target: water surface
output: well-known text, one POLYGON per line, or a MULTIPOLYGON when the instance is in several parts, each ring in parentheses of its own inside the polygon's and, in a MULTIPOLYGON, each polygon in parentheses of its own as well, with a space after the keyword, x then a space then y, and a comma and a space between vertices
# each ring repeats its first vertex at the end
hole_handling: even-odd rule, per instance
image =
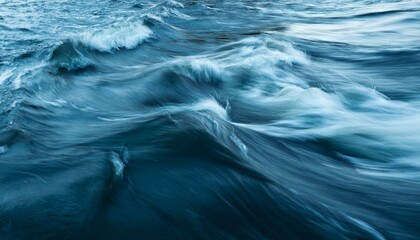
POLYGON ((0 0, 0 239, 344 239, 420 239, 420 4, 419 0, 265 1, 231 0, 157 1, 0 0))

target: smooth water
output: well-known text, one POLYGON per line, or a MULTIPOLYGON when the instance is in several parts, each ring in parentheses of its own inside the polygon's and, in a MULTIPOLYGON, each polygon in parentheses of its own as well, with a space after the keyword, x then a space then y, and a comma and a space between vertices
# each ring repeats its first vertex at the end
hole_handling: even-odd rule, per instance
POLYGON ((104 0, 0 0, 0 239, 344 239, 420 239, 420 1, 356 0, 273 1, 225 0, 176 1, 104 0))

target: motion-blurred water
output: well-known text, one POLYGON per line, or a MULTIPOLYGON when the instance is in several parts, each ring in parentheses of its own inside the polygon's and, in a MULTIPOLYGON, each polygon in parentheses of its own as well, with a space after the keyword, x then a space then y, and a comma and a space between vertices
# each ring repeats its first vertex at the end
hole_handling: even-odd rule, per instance
POLYGON ((267 1, 231 0, 170 1, 108 0, 0 0, 0 239, 325 239, 420 239, 420 2, 416 0, 267 1))

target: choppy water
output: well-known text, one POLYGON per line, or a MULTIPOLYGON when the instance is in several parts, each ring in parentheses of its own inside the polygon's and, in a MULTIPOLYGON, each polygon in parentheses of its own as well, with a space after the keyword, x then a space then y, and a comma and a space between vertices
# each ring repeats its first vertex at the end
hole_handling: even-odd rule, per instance
POLYGON ((391 239, 420 239, 420 4, 419 0, 389 1, 384 0, 294 1, 153 1, 0 0, 0 239, 391 239))

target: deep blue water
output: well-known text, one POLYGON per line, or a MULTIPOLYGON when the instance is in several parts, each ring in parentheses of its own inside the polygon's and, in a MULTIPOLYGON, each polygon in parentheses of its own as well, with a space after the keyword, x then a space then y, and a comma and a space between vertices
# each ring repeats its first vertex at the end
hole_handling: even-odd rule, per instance
POLYGON ((420 1, 356 0, 273 1, 225 0, 166 1, 114 0, 0 0, 0 239, 240 239, 381 239, 420 239, 420 1))

